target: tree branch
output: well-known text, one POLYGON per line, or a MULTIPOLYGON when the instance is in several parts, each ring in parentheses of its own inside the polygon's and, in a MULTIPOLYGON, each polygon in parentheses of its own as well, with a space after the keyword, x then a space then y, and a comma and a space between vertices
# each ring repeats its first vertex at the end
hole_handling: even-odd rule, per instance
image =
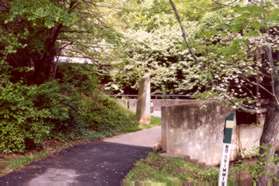
POLYGON ((182 35, 184 42, 188 49, 195 62, 199 61, 197 59, 197 58, 189 44, 186 37, 186 33, 181 21, 181 19, 175 4, 172 0, 169 0, 171 6, 175 14, 175 16, 177 20, 177 21, 179 24, 181 29, 182 35))
POLYGON ((275 68, 275 67, 272 55, 272 48, 269 46, 265 46, 264 48, 265 52, 267 55, 267 59, 272 70, 271 75, 271 79, 272 93, 275 100, 278 106, 279 104, 279 97, 278 99, 279 92, 277 92, 276 86, 278 86, 277 84, 279 83, 278 81, 279 75, 276 69, 275 68))

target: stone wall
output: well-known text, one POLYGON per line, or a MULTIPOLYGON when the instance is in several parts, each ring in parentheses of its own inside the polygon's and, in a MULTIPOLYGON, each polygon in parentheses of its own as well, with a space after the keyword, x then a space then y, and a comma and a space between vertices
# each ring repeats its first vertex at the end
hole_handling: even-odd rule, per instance
MULTIPOLYGON (((220 161, 222 152, 223 136, 224 125, 225 117, 233 110, 230 108, 221 106, 221 104, 215 101, 204 102, 202 101, 190 101, 181 105, 164 106, 162 109, 162 147, 166 152, 168 154, 173 155, 186 156, 193 160, 209 165, 217 165, 220 161)), ((233 134, 233 149, 231 155, 231 160, 235 159, 239 156, 253 155, 259 144, 259 140, 262 132, 262 125, 237 125, 233 134)))

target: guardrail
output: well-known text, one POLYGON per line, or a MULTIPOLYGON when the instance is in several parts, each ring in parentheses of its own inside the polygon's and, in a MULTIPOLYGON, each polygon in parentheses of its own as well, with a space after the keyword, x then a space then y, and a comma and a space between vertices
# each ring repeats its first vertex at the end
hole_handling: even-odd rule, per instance
MULTIPOLYGON (((151 95, 151 99, 193 99, 190 95, 186 95, 170 94, 161 94, 159 95, 151 95)), ((126 94, 124 95, 111 95, 112 97, 119 98, 137 99, 138 95, 132 95, 126 94)))

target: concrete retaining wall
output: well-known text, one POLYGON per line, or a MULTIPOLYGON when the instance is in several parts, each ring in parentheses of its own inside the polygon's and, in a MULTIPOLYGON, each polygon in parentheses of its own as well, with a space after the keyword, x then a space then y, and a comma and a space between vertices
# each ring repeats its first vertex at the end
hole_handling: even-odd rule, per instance
MULTIPOLYGON (((214 101, 207 102, 197 101, 189 101, 181 105, 164 106, 162 109, 162 147, 166 152, 168 154, 173 155, 186 156, 193 160, 209 165, 215 165, 219 164, 221 157, 223 140, 224 120, 228 113, 232 111, 232 109, 224 106, 214 101)), ((256 153, 255 149, 259 146, 259 141, 262 131, 262 125, 237 125, 233 134, 233 143, 234 145, 231 156, 231 160, 235 159, 239 156, 250 156, 256 153)))

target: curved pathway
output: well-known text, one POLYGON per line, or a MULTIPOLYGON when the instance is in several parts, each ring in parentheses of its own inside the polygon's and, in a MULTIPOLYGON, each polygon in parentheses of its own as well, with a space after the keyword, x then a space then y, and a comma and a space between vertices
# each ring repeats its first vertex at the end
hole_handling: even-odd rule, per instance
POLYGON ((0 178, 0 186, 121 186, 121 181, 132 167, 135 161, 145 157, 152 149, 155 146, 159 143, 160 137, 160 127, 155 127, 153 128, 109 138, 99 142, 91 142, 87 144, 82 144, 65 150, 44 160, 38 161, 31 164, 22 170, 16 171, 0 178))

